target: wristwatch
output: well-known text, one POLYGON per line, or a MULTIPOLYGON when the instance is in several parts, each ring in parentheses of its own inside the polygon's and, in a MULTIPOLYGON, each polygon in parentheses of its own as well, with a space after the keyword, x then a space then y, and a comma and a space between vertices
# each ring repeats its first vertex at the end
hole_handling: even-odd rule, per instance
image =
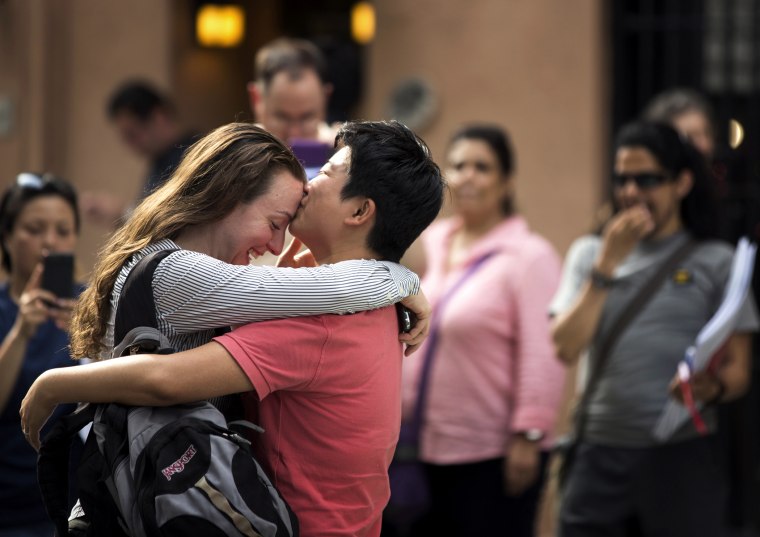
POLYGON ((590 276, 590 281, 593 287, 600 289, 609 289, 614 286, 615 280, 611 277, 605 275, 600 272, 596 269, 592 269, 590 276))
POLYGON ((538 442, 544 439, 546 435, 545 432, 540 429, 529 429, 515 432, 515 434, 521 436, 527 440, 531 442, 538 442))

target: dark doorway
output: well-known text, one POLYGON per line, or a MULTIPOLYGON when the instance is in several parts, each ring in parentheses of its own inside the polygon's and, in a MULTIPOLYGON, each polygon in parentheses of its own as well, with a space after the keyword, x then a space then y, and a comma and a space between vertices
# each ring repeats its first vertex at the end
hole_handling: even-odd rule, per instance
MULTIPOLYGON (((745 234, 757 242, 760 238, 760 154, 754 150, 760 140, 760 3, 753 0, 621 0, 609 4, 610 40, 612 51, 612 94, 611 127, 613 133, 624 123, 639 116, 646 103, 659 92, 677 87, 688 87, 701 92, 713 106, 718 148, 716 155, 719 173, 715 176, 724 216, 721 236, 732 243, 745 234), (729 122, 733 118, 744 128, 744 141, 734 149, 729 146, 729 122)), ((760 527, 758 484, 760 472, 760 401, 758 386, 760 382, 760 367, 757 350, 760 343, 755 337, 753 388, 745 400, 725 406, 721 412, 721 437, 727 447, 726 461, 732 475, 731 495, 729 499, 729 524, 734 527, 760 527)), ((756 267, 753 287, 756 300, 759 295, 760 276, 756 267)))

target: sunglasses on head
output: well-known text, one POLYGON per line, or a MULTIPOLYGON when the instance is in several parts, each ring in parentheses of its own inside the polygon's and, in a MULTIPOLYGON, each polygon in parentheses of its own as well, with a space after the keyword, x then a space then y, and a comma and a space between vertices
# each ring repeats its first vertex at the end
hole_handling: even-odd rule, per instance
POLYGON ((627 184, 629 180, 633 180, 638 188, 644 190, 653 188, 661 185, 667 181, 669 177, 664 174, 652 172, 642 172, 644 173, 632 174, 613 174, 612 179, 613 186, 616 188, 622 188, 627 184))
POLYGON ((17 175, 16 180, 16 185, 21 188, 26 188, 36 190, 42 189, 48 181, 47 177, 33 173, 25 172, 17 175))

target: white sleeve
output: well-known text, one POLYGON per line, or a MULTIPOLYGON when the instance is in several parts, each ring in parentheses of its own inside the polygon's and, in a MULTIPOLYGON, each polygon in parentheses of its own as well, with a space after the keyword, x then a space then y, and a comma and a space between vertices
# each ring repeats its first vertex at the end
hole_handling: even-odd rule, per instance
POLYGON ((174 333, 187 333, 206 329, 277 318, 330 313, 341 314, 374 309, 394 304, 403 298, 419 291, 419 276, 396 263, 370 260, 354 260, 312 268, 293 269, 264 266, 241 266, 228 264, 203 254, 183 250, 170 255, 157 266, 153 281, 153 290, 158 314, 174 333))
POLYGON ((549 305, 549 315, 555 316, 561 313, 573 304, 578 293, 589 275, 600 244, 600 239, 596 236, 585 236, 576 240, 570 247, 566 256, 558 289, 549 305))

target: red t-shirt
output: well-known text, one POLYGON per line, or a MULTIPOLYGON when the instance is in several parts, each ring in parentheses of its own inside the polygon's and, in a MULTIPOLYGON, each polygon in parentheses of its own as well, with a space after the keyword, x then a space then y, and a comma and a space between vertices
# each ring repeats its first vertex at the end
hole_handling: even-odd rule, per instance
POLYGON ((262 322, 246 325, 214 340, 226 348, 250 379, 259 397, 259 423, 266 430, 257 449, 274 482, 299 519, 302 534, 306 536, 376 536, 380 535, 381 515, 390 495, 387 471, 398 439, 401 410, 400 392, 402 348, 398 340, 398 328, 394 306, 383 309, 343 316, 327 315, 262 322))

